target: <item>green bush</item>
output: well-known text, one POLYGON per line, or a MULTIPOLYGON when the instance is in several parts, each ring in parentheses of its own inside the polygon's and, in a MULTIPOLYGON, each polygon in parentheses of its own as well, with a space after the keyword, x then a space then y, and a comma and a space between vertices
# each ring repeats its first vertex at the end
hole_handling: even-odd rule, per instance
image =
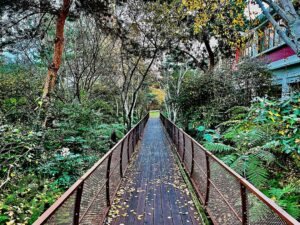
POLYGON ((207 129, 203 126, 199 126, 196 130, 199 139, 209 151, 213 152, 232 168, 262 190, 265 193, 297 219, 300 215, 300 208, 297 201, 300 197, 300 184, 297 175, 300 171, 300 109, 300 94, 295 94, 289 98, 280 100, 274 100, 261 98, 257 98, 250 108, 240 107, 235 107, 230 110, 230 119, 218 125, 216 130, 207 129))
POLYGON ((86 171, 97 161, 97 157, 93 156, 86 156, 78 154, 74 154, 70 152, 68 148, 63 148, 60 153, 55 153, 53 158, 46 162, 38 168, 38 172, 50 178, 54 179, 53 185, 60 187, 65 189, 69 187, 86 171))

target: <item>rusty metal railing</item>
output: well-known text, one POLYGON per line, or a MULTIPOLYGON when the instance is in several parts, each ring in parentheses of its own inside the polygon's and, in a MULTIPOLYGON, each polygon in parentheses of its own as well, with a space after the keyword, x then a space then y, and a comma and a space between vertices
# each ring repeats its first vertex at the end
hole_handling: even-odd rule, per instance
POLYGON ((196 141, 161 114, 160 118, 176 148, 176 152, 190 179, 201 201, 214 224, 227 225, 244 225, 248 224, 259 225, 299 225, 300 223, 298 222, 274 202, 267 197, 245 179, 230 168, 210 152, 205 149, 196 141))
POLYGON ((149 113, 133 128, 108 152, 86 173, 74 184, 44 213, 35 221, 34 225, 40 225, 44 224, 55 225, 73 225, 84 224, 95 225, 102 224, 105 218, 123 177, 136 145, 140 139, 149 117, 149 113))

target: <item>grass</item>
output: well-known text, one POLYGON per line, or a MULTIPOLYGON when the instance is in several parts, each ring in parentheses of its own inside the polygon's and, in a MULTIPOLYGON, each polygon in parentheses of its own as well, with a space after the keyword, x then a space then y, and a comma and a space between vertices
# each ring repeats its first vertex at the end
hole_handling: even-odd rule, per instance
POLYGON ((153 118, 157 118, 161 115, 160 114, 159 110, 152 110, 154 111, 150 111, 150 117, 153 118))

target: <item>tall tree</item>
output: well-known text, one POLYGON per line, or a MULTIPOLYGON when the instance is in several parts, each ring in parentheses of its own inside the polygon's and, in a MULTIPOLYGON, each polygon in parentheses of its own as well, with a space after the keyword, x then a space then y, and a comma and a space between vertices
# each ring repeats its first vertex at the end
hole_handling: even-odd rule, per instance
POLYGON ((196 0, 198 1, 188 0, 183 0, 182 3, 183 7, 187 14, 187 18, 193 20, 194 27, 194 31, 199 41, 202 42, 208 55, 209 69, 213 69, 217 60, 217 53, 214 49, 218 49, 224 56, 228 57, 233 53, 230 50, 243 43, 243 38, 240 32, 244 30, 246 26, 246 18, 244 14, 244 10, 246 5, 246 0, 232 1, 223 0, 219 1, 196 0))
POLYGON ((60 9, 57 17, 56 26, 56 32, 54 44, 54 51, 52 63, 48 68, 48 72, 45 83, 43 93, 43 99, 46 99, 50 97, 50 92, 54 89, 57 77, 57 73, 60 67, 64 46, 64 29, 66 20, 69 13, 72 0, 63 0, 63 3, 60 9))
MULTIPOLYGON (((291 47, 300 58, 300 17, 299 12, 297 12, 291 0, 282 0, 278 1, 270 0, 256 0, 256 1, 267 18, 272 24, 277 32, 287 45, 291 47), (287 26, 287 33, 279 24, 278 20, 275 20, 274 15, 272 15, 270 11, 265 7, 264 3, 266 3, 270 8, 273 11, 284 21, 287 26)), ((298 7, 300 7, 299 2, 298 3, 298 7)))
POLYGON ((1 21, 2 30, 4 31, 0 47, 5 49, 6 46, 16 43, 21 40, 29 40, 33 38, 43 38, 43 34, 48 30, 40 28, 45 25, 44 18, 48 15, 56 17, 56 29, 55 34, 53 56, 52 61, 48 67, 48 71, 43 93, 43 99, 47 101, 55 86, 58 71, 60 67, 64 46, 64 34, 65 24, 68 17, 77 18, 84 13, 96 18, 98 22, 97 26, 105 25, 105 20, 109 18, 112 13, 109 0, 100 1, 94 0, 62 0, 58 2, 50 0, 5 0, 1 2, 0 13, 3 18, 7 18, 4 22, 1 21), (31 23, 34 18, 35 23, 31 23))

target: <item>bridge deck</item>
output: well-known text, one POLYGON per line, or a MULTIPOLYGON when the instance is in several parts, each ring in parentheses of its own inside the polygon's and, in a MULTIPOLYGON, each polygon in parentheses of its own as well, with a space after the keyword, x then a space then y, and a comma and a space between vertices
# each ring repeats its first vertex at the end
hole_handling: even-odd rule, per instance
POLYGON ((136 152, 136 159, 132 160, 132 164, 129 168, 121 184, 116 197, 107 217, 106 224, 119 225, 125 224, 132 225, 136 224, 175 225, 183 225, 200 224, 200 219, 185 183, 176 164, 173 153, 162 124, 158 118, 150 118, 144 132, 144 135, 139 148, 136 152))

